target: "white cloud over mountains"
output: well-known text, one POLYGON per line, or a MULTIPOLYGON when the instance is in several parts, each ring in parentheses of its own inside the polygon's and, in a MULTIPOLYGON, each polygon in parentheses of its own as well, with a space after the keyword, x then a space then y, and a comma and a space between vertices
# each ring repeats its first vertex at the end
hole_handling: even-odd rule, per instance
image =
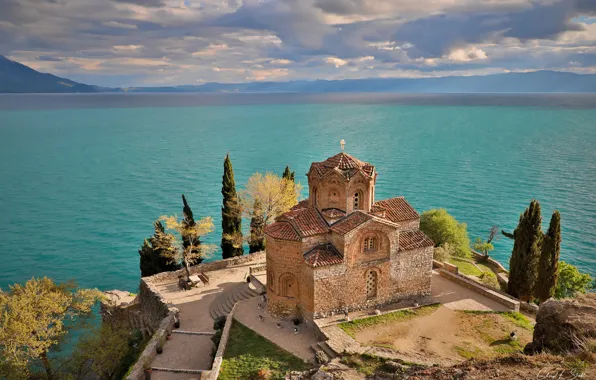
POLYGON ((0 0, 0 53, 35 68, 89 83, 107 85, 191 84, 210 81, 229 82, 276 80, 465 75, 549 69, 588 73, 596 71, 596 0, 227 0, 0 0))

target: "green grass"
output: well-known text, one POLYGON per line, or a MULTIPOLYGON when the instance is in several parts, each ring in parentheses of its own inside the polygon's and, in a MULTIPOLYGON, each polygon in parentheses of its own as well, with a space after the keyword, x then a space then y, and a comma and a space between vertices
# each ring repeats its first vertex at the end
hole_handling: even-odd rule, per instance
POLYGON ((534 327, 531 320, 529 319, 521 313, 512 311, 503 312, 497 311, 490 311, 468 310, 462 310, 461 312, 468 314, 475 314, 479 315, 486 314, 497 314, 502 316, 506 318, 512 322, 517 326, 524 329, 529 331, 533 331, 534 327))
POLYGON ((475 276, 479 277, 483 272, 481 271, 472 264, 468 262, 454 257, 449 257, 448 262, 458 267, 460 273, 467 275, 475 276))
POLYGON ((360 319, 348 322, 344 322, 338 325, 344 331, 353 338, 355 338, 355 332, 381 324, 404 321, 417 317, 427 315, 432 313, 441 305, 435 304, 414 309, 402 310, 377 316, 360 319))
POLYGON ((491 272, 496 274, 491 267, 485 264, 480 262, 476 262, 476 265, 481 268, 482 271, 485 272, 491 272))
POLYGON ((372 376, 375 372, 383 367, 386 362, 386 359, 381 358, 364 354, 362 355, 346 355, 341 358, 341 363, 342 363, 350 367, 367 376, 372 376))
POLYGON ((234 321, 230 331, 230 335, 225 352, 219 377, 218 380, 254 379, 260 369, 267 369, 271 371, 271 379, 284 379, 286 373, 293 370, 300 371, 305 370, 308 366, 301 359, 284 350, 270 341, 238 322, 234 321))

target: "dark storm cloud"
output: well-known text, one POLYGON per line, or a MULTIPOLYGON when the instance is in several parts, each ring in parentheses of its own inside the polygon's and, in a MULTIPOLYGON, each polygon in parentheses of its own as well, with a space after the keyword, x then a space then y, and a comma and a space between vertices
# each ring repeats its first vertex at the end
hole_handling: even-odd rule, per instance
POLYGON ((150 7, 161 7, 165 5, 165 1, 163 0, 109 0, 111 1, 119 3, 125 3, 143 6, 150 7))
POLYGON ((59 57, 44 55, 42 55, 37 57, 37 59, 41 61, 54 62, 58 62, 63 61, 63 58, 59 57))

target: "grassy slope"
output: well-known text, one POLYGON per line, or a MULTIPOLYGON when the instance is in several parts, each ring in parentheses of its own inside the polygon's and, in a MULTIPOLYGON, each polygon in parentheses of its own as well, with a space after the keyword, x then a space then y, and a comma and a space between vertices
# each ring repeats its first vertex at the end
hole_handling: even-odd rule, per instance
POLYGON ((218 380, 253 379, 260 369, 269 369, 271 372, 271 379, 283 379, 286 372, 294 370, 303 370, 308 366, 301 359, 284 350, 278 346, 236 321, 233 322, 228 343, 225 352, 220 374, 218 380))

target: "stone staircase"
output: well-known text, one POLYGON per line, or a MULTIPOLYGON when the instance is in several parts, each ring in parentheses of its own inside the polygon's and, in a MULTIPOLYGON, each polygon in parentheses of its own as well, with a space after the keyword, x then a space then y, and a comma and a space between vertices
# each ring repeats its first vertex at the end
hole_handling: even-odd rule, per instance
POLYGON ((258 296, 263 293, 249 283, 244 283, 234 287, 231 291, 224 292, 220 295, 210 304, 209 311, 211 316, 214 320, 222 316, 227 316, 231 311, 233 307, 237 302, 258 296))

